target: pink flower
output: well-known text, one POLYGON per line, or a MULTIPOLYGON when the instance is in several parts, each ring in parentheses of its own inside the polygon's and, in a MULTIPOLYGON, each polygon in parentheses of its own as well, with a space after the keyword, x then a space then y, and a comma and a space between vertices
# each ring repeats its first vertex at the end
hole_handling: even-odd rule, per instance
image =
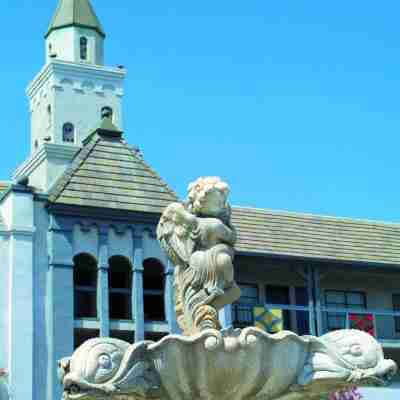
POLYGON ((363 398, 357 387, 352 387, 345 390, 344 390, 333 393, 329 396, 329 400, 362 400, 363 398))

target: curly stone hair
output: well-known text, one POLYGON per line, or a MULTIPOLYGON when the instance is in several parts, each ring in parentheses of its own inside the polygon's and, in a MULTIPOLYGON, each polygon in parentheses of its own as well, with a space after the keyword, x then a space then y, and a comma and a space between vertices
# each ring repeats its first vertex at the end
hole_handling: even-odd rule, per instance
MULTIPOLYGON (((201 215, 204 203, 206 199, 207 194, 213 191, 218 191, 225 195, 227 199, 230 190, 228 184, 224 182, 218 177, 200 177, 195 181, 188 185, 188 200, 186 204, 189 211, 196 215, 201 215)), ((225 222, 229 222, 230 218, 231 210, 227 201, 224 207, 221 211, 220 218, 225 222)))

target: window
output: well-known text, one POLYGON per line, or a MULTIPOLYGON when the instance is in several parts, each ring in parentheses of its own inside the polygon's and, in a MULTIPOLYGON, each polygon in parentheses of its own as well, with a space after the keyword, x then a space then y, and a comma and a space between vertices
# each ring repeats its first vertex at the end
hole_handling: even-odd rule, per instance
POLYGON ((240 283, 239 286, 241 290, 241 297, 237 302, 232 305, 233 321, 234 326, 240 328, 254 325, 253 307, 257 305, 259 301, 259 294, 257 285, 253 284, 248 284, 240 283))
MULTIPOLYGON (((330 308, 353 309, 366 309, 366 296, 364 292, 346 291, 329 290, 325 292, 325 299, 326 307, 330 308)), ((346 314, 342 313, 328 312, 327 315, 327 327, 328 331, 343 329, 346 327, 346 314)))
MULTIPOLYGON (((392 297, 393 306, 393 310, 396 312, 400 312, 400 294, 394 294, 392 297)), ((395 317, 395 329, 396 333, 400 333, 400 317, 395 317)))
POLYGON ((157 332, 145 332, 145 340, 147 340, 157 342, 163 338, 164 337, 168 335, 167 333, 157 332))
POLYGON ((76 349, 89 339, 99 337, 99 330, 89 329, 75 329, 74 332, 74 349, 76 349))
POLYGON ((73 124, 68 122, 63 125, 63 142, 70 143, 74 143, 74 138, 75 134, 74 130, 74 126, 73 124))
MULTIPOLYGON (((266 298, 267 304, 290 305, 290 290, 288 286, 266 285, 266 298)), ((291 329, 290 323, 291 321, 290 314, 290 310, 282 310, 283 324, 283 328, 289 330, 291 329)))
POLYGON ((83 60, 87 60, 88 56, 88 39, 85 37, 81 37, 80 40, 80 59, 83 60))
POLYGON ((83 318, 97 318, 97 264, 95 259, 89 254, 81 254, 73 258, 74 260, 74 317, 78 319, 83 318))
POLYGON ((101 119, 108 118, 112 119, 113 117, 113 109, 111 107, 107 106, 101 109, 101 119))
POLYGON ((48 105, 47 108, 47 126, 49 129, 52 125, 52 110, 51 105, 48 105))
POLYGON ((144 303, 144 316, 145 320, 156 321, 165 321, 164 296, 164 266, 156 259, 151 258, 145 260, 143 263, 144 270, 143 275, 144 303))
POLYGON ((113 338, 119 339, 129 343, 134 343, 135 339, 134 335, 134 331, 113 330, 112 330, 110 333, 110 337, 113 338))
MULTIPOLYGON (((309 298, 307 288, 303 287, 294 287, 274 285, 266 285, 266 296, 267 304, 276 305, 279 310, 279 305, 286 306, 299 306, 308 307, 309 298)), ((301 311, 284 309, 282 310, 283 324, 283 329, 293 331, 300 335, 310 334, 309 311, 301 311)))
POLYGON ((131 297, 132 285, 132 268, 128 259, 121 256, 112 256, 109 261, 109 307, 110 319, 127 320, 132 320, 132 301, 131 297))

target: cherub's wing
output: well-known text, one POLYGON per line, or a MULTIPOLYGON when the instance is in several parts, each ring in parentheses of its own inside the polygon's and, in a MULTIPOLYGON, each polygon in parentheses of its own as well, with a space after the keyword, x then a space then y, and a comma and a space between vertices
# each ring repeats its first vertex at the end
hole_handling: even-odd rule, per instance
POLYGON ((198 230, 197 218, 188 212, 181 203, 173 203, 167 207, 163 213, 157 228, 157 237, 162 247, 166 252, 173 264, 185 268, 189 265, 189 261, 195 247, 195 236, 193 233, 198 230))

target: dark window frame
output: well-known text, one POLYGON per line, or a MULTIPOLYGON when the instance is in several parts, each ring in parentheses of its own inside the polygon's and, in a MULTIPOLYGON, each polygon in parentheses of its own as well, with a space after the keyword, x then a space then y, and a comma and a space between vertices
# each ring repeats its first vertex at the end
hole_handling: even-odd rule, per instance
MULTIPOLYGON (((366 292, 353 290, 344 290, 330 289, 324 291, 324 295, 325 305, 328 308, 339 308, 351 310, 353 307, 358 309, 367 310, 367 296, 366 292), (344 295, 344 302, 342 303, 327 302, 328 295, 333 293, 342 294, 344 295), (353 304, 349 303, 348 299, 349 295, 361 295, 363 301, 363 305, 357 304, 353 304)), ((326 314, 326 326, 328 331, 331 331, 339 329, 344 329, 346 326, 346 315, 342 313, 328 312, 326 314), (335 324, 331 324, 330 322, 333 317, 338 321, 343 321, 343 323, 335 324)))
MULTIPOLYGON (((393 311, 398 312, 400 312, 400 293, 395 293, 391 295, 393 296, 392 297, 393 311)), ((400 333, 400 317, 394 317, 395 327, 395 331, 396 333, 400 333)))
POLYGON ((88 41, 87 37, 83 36, 81 36, 80 39, 80 60, 85 61, 89 60, 88 59, 88 41))
POLYGON ((108 274, 108 285, 109 319, 114 321, 118 320, 127 321, 132 321, 134 317, 132 306, 132 289, 133 279, 132 266, 128 258, 119 254, 109 258, 108 265, 109 263, 108 274), (126 283, 125 287, 120 287, 121 283, 126 278, 126 283), (123 280, 120 279, 123 273, 125 276, 123 280), (119 286, 113 286, 116 282, 119 286), (119 305, 123 303, 123 307, 119 305))
POLYGON ((238 282, 238 286, 242 288, 245 287, 249 287, 256 290, 256 297, 243 296, 243 290, 241 296, 239 300, 232 304, 232 314, 233 324, 235 327, 242 328, 249 326, 253 326, 254 324, 253 307, 260 303, 260 293, 258 285, 259 284, 251 283, 238 282), (242 301, 246 299, 251 301, 242 301), (246 317, 240 317, 244 315, 246 317))
POLYGON ((81 253, 74 257, 73 287, 74 289, 74 320, 89 319, 98 319, 97 298, 98 273, 97 260, 89 254, 85 253, 81 253), (87 297, 84 302, 85 306, 83 307, 78 299, 83 297, 87 297), (93 264, 85 271, 83 270, 79 271, 85 266, 86 268, 89 263, 93 264), (87 283, 79 282, 82 278, 82 274, 87 283), (93 308, 84 308, 92 303, 93 308), (93 273, 93 277, 89 275, 93 273))
POLYGON ((161 322, 166 322, 165 297, 165 267, 159 259, 152 257, 143 260, 143 295, 144 315, 145 321, 154 322, 154 321, 161 322), (154 271, 151 271, 152 267, 154 271), (153 304, 156 307, 152 307, 153 304))
POLYGON ((67 122, 63 124, 62 131, 62 138, 64 143, 75 143, 75 128, 74 124, 70 122, 67 122))

